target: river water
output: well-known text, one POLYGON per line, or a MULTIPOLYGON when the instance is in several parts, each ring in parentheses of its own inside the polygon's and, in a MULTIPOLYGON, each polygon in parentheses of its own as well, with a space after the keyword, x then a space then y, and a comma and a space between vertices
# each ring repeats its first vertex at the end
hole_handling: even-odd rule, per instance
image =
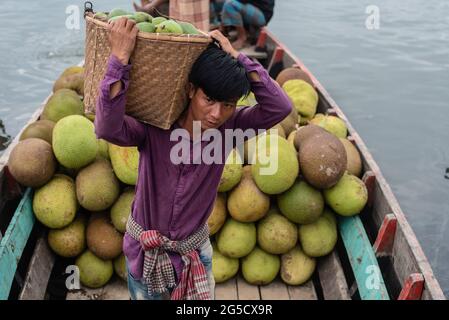
MULTIPOLYGON (((372 153, 398 200, 421 244, 445 293, 449 298, 449 270, 445 267, 449 260, 449 180, 444 178, 449 159, 449 2, 444 0, 370 0, 306 0, 278 0, 270 28, 308 67, 326 88, 345 113, 372 153), (369 24, 373 13, 378 17, 378 24, 369 24)), ((22 1, 2 0, 0 4, 0 59, 1 63, 0 92, 0 116, 6 131, 5 135, 0 122, 0 141, 8 135, 14 137, 51 90, 53 82, 63 69, 79 62, 83 57, 84 23, 77 30, 69 16, 74 12, 70 6, 78 6, 81 18, 83 2, 62 0, 22 1)), ((96 12, 116 7, 132 10, 130 2, 123 0, 96 0, 93 5, 96 12)))

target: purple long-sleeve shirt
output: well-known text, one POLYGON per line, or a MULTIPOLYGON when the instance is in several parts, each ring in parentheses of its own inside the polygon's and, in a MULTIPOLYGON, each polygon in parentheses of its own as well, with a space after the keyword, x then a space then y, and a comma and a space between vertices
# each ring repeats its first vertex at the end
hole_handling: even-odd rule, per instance
MULTIPOLYGON (((155 229, 168 238, 174 240, 182 240, 192 234, 201 226, 206 223, 213 206, 227 154, 224 154, 222 164, 173 164, 170 159, 170 150, 179 141, 170 141, 170 133, 180 126, 175 123, 168 131, 140 122, 125 114, 126 92, 129 85, 129 73, 131 65, 123 65, 115 56, 111 55, 105 76, 102 82, 96 107, 95 128, 97 137, 119 146, 137 146, 140 154, 135 198, 132 207, 133 218, 146 230, 155 229), (122 89, 114 98, 110 99, 110 85, 120 80, 123 84, 122 89)), ((257 106, 239 108, 218 130, 224 135, 224 129, 268 129, 282 120, 291 112, 292 104, 288 97, 275 81, 270 78, 266 70, 258 63, 253 61, 241 53, 237 58, 248 73, 257 72, 261 81, 251 80, 251 88, 258 102, 257 106)), ((139 243, 125 233, 123 249, 128 261, 129 270, 136 279, 140 279, 142 275, 144 253, 139 243)), ((179 278, 182 268, 182 261, 180 256, 172 251, 168 253, 179 278)), ((201 146, 208 145, 205 141, 201 146)), ((189 138, 188 143, 193 143, 189 138)))

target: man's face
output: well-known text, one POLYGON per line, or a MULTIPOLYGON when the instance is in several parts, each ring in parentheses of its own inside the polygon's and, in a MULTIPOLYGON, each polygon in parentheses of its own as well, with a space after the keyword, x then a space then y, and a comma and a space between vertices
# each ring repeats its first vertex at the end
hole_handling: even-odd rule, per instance
POLYGON ((191 100, 190 105, 191 110, 192 108, 193 120, 196 121, 201 121, 201 129, 204 130, 221 127, 220 126, 232 116, 235 110, 238 99, 231 101, 216 101, 207 96, 201 88, 195 88, 192 84, 189 92, 189 96, 191 100))

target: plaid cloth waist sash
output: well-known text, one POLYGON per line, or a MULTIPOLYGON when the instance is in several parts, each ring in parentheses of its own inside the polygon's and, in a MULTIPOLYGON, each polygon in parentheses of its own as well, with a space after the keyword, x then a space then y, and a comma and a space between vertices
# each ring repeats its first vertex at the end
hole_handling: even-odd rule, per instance
POLYGON ((173 241, 164 236, 157 230, 151 230, 145 231, 130 215, 127 223, 126 232, 134 239, 140 243, 144 252, 143 281, 147 286, 149 294, 166 292, 170 288, 174 288, 171 294, 171 300, 210 300, 211 298, 208 282, 207 273, 196 249, 200 247, 209 238, 209 232, 207 224, 203 225, 199 230, 184 240, 178 241, 173 241), (169 257, 166 251, 173 251, 180 254, 184 265, 178 285, 176 286, 175 272, 169 257))

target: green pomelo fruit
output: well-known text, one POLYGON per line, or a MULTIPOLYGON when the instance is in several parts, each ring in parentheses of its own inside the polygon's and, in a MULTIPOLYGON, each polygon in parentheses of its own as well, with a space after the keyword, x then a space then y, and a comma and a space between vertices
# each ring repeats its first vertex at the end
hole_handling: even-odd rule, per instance
POLYGON ((115 229, 110 220, 108 213, 93 213, 88 224, 86 234, 88 248, 98 257, 105 260, 113 259, 119 256, 122 251, 123 235, 115 229))
POLYGON ((70 89, 63 88, 56 91, 48 100, 41 115, 40 120, 48 120, 52 121, 56 123, 63 118, 72 115, 84 115, 84 106, 77 92, 70 89))
POLYGON ((125 281, 127 281, 128 273, 126 263, 126 259, 123 253, 120 256, 115 259, 114 259, 113 263, 115 272, 119 277, 125 281))
POLYGON ((258 220, 265 216, 269 209, 270 205, 270 198, 259 189, 252 178, 251 171, 251 166, 245 166, 243 169, 243 175, 241 180, 237 186, 230 192, 227 205, 230 215, 236 220, 242 222, 253 222, 258 220))
POLYGON ((32 123, 25 128, 21 135, 19 139, 21 141, 30 138, 38 138, 47 141, 51 146, 52 142, 52 134, 55 124, 53 121, 47 120, 39 120, 37 121, 32 123))
POLYGON ((310 84, 303 80, 297 79, 293 79, 285 82, 282 87, 291 100, 297 111, 301 116, 308 117, 312 117, 316 113, 318 102, 318 95, 314 88, 310 84))
POLYGON ((297 230, 297 226, 280 214, 275 211, 272 211, 259 222, 257 227, 258 245, 265 251, 272 254, 282 254, 287 252, 293 248, 296 244, 298 239, 297 230))
POLYGON ((340 138, 340 140, 343 144, 345 148, 347 156, 347 171, 351 174, 355 176, 360 177, 362 173, 362 162, 360 154, 358 150, 354 144, 348 140, 344 138, 340 138))
POLYGON ((98 152, 98 145, 93 123, 85 117, 77 115, 72 115, 60 120, 55 126, 53 132, 53 139, 52 144, 54 153, 58 161, 64 166, 70 169, 77 169, 85 166, 95 160, 98 152))
POLYGON ((284 216, 294 223, 307 224, 315 221, 322 215, 324 208, 324 199, 320 191, 312 187, 306 181, 300 180, 302 181, 296 181, 294 185, 287 191, 277 196, 277 203, 280 210, 284 216))
POLYGON ((236 186, 240 182, 242 175, 242 160, 240 155, 237 149, 233 149, 227 158, 222 174, 218 188, 218 192, 226 192, 230 190, 236 186))
POLYGON ((335 216, 329 209, 325 209, 324 213, 318 220, 313 223, 299 226, 298 230, 300 243, 304 253, 310 257, 320 257, 329 254, 334 248, 337 241, 337 225, 335 216))
POLYGON ((347 134, 347 128, 343 120, 335 116, 329 115, 325 115, 321 117, 316 117, 312 119, 309 123, 317 125, 323 128, 329 132, 333 134, 339 138, 346 138, 347 134))
POLYGON ((75 183, 70 177, 56 173, 53 178, 46 184, 35 191, 33 199, 33 210, 37 219, 46 226, 50 228, 62 228, 70 224, 74 220, 78 207, 75 189, 75 183))
POLYGON ((55 172, 57 164, 50 144, 46 141, 36 138, 30 138, 19 142, 14 148, 11 153, 8 160, 8 165, 9 171, 16 181, 20 183, 21 185, 34 188, 42 186, 52 178, 55 172))
POLYGON ((289 189, 294 183, 299 172, 299 166, 295 148, 285 139, 276 135, 272 135, 268 134, 258 138, 257 143, 256 152, 253 158, 253 163, 251 170, 253 178, 256 184, 261 191, 267 194, 279 194, 289 189))
POLYGON ((84 94, 84 73, 82 72, 80 73, 68 74, 60 76, 55 82, 53 86, 53 92, 55 92, 61 89, 69 89, 75 91, 78 95, 83 96, 84 94))
POLYGON ((234 258, 238 258, 243 257, 247 255, 252 251, 256 244, 256 226, 252 223, 246 223, 237 221, 231 218, 229 218, 225 223, 217 235, 217 246, 220 252, 224 255, 228 257, 234 258))
POLYGON ((264 285, 268 284, 274 280, 279 272, 280 268, 280 258, 276 255, 270 254, 264 251, 258 247, 255 247, 253 251, 247 256, 242 259, 242 273, 245 280, 249 283, 255 285, 264 285))
POLYGON ((116 229, 122 233, 125 233, 126 229, 126 225, 129 217, 130 216, 135 195, 135 192, 133 188, 128 188, 122 193, 114 204, 111 209, 111 218, 112 222, 116 229))
POLYGON ((48 236, 48 243, 50 247, 54 252, 60 256, 68 258, 75 257, 81 254, 85 250, 86 246, 86 237, 85 233, 87 221, 85 216, 79 215, 72 223, 65 227, 61 229, 53 229, 49 231, 48 236))
POLYGON ((221 254, 215 244, 213 244, 212 270, 214 277, 215 283, 221 283, 226 281, 230 279, 236 275, 239 269, 239 259, 226 257, 225 255, 221 254))
POLYGON ((60 77, 73 74, 84 73, 85 70, 84 67, 80 66, 71 66, 67 68, 66 68, 60 76, 60 77))
POLYGON ((97 139, 98 147, 98 149, 97 158, 101 158, 109 160, 109 145, 107 141, 102 139, 97 139))
POLYGON ((301 246, 297 246, 291 250, 287 253, 281 256, 281 265, 280 274, 282 279, 286 284, 291 285, 299 285, 303 284, 309 280, 313 274, 316 267, 316 260, 313 258, 307 256, 300 247, 301 246))
POLYGON ((208 224, 210 235, 213 235, 219 231, 225 222, 227 217, 226 198, 226 194, 224 193, 218 193, 215 201, 213 210, 208 219, 208 224))
POLYGON ((326 203, 337 213, 344 216, 352 216, 360 213, 365 206, 368 200, 368 193, 365 184, 357 177, 346 173, 338 182, 338 183, 329 189, 323 191, 326 203))
POLYGON ((113 264, 111 260, 103 260, 94 255, 91 251, 87 250, 82 254, 78 257, 75 263, 79 270, 80 282, 85 286, 91 288, 99 288, 105 285, 109 281, 113 274, 113 264))
POLYGON ((77 199, 82 207, 90 211, 98 211, 105 210, 112 206, 119 196, 120 190, 120 185, 118 180, 114 174, 112 167, 109 161, 105 159, 99 159, 82 169, 78 174, 76 178, 76 187, 77 199))
POLYGON ((119 180, 126 184, 131 185, 136 185, 137 181, 138 171, 139 157, 139 153, 137 147, 122 147, 111 144, 109 144, 109 154, 114 171, 119 180))

